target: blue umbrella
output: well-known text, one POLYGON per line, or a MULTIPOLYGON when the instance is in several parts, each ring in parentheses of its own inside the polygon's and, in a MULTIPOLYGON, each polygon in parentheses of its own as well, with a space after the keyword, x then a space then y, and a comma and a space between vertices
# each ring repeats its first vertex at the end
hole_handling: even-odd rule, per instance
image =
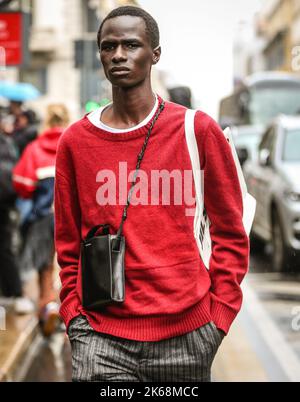
POLYGON ((19 101, 21 102, 35 99, 41 95, 38 89, 31 84, 29 83, 21 83, 17 82, 17 83, 6 81, 0 81, 0 96, 5 98, 11 101, 19 101))

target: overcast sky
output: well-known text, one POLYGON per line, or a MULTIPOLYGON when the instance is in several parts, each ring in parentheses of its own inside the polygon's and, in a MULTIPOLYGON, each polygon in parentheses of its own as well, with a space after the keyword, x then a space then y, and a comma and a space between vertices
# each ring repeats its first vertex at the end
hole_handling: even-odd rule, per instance
POLYGON ((169 72, 171 84, 187 85, 191 87, 196 102, 194 106, 200 108, 216 118, 219 99, 231 92, 232 86, 233 61, 232 56, 233 35, 239 20, 252 21, 254 14, 260 7, 264 0, 149 0, 139 0, 140 5, 153 15, 159 25, 161 37, 162 55, 159 65, 160 69, 169 72))

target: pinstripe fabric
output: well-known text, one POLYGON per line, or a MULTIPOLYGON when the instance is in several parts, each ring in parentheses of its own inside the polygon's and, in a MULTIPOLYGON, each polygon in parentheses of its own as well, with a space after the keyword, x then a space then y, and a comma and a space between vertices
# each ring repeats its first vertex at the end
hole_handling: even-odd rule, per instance
POLYGON ((222 341, 223 337, 212 322, 205 325, 192 332, 176 337, 155 342, 147 342, 135 341, 97 332, 92 329, 84 316, 78 316, 71 321, 68 333, 72 348, 72 381, 113 381, 172 382, 189 381, 206 382, 210 381, 211 366, 216 353, 222 341))

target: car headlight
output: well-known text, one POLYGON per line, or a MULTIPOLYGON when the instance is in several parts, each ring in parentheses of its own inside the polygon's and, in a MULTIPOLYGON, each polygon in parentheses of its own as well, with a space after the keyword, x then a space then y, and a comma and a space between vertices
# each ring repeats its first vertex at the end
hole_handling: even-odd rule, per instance
POLYGON ((299 192, 287 191, 285 192, 285 196, 289 201, 296 202, 300 202, 300 194, 299 192))

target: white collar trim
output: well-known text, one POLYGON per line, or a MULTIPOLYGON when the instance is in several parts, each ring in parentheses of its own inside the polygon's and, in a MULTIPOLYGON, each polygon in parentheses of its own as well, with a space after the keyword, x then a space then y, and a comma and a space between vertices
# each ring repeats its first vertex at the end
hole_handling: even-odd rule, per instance
POLYGON ((155 104, 153 108, 146 118, 136 126, 126 129, 119 129, 108 126, 101 121, 101 115, 103 111, 108 105, 99 108, 92 112, 87 115, 87 117, 92 124, 98 128, 113 133, 124 133, 133 131, 148 124, 148 123, 154 116, 156 110, 158 106, 158 98, 156 94, 155 95, 155 104))

